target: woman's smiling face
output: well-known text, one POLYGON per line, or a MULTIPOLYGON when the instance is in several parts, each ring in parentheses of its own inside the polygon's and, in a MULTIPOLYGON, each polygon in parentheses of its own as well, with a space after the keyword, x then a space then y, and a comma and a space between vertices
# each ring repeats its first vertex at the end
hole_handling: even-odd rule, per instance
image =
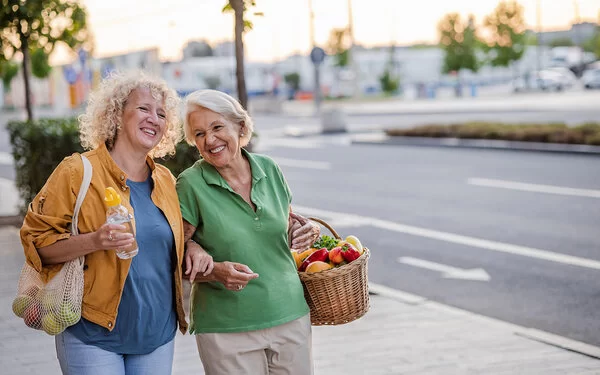
POLYGON ((126 149, 142 151, 146 153, 150 152, 161 140, 164 134, 166 127, 166 115, 162 100, 154 98, 149 89, 140 88, 134 90, 130 93, 124 108, 122 118, 122 125, 117 138, 116 143, 125 143, 126 149))
POLYGON ((243 125, 235 123, 229 120, 222 115, 202 107, 199 107, 188 114, 188 121, 191 132, 193 134, 196 146, 202 156, 205 160, 216 168, 221 168, 230 166, 232 162, 242 155, 241 150, 240 137, 243 130, 243 125))

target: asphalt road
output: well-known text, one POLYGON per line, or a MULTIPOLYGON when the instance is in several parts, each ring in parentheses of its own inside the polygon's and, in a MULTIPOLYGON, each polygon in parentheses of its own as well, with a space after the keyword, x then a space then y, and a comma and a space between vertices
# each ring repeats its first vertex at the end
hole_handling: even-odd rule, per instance
MULTIPOLYGON (((279 161, 292 188, 295 204, 301 212, 327 219, 342 235, 355 234, 372 250, 369 275, 372 281, 471 311, 600 346, 600 288, 600 237, 597 233, 600 222, 599 198, 600 180, 598 157, 519 152, 409 147, 350 146, 345 135, 295 139, 276 139, 288 129, 319 130, 318 120, 309 117, 257 116, 256 121, 262 151, 279 161), (464 280, 444 277, 449 271, 481 268, 490 276, 489 280, 464 280), (534 184, 535 192, 473 184, 473 181, 486 181, 499 186, 514 183, 534 184)), ((561 110, 472 113, 350 116, 349 130, 371 130, 389 126, 404 126, 441 121, 494 120, 513 122, 552 120, 573 123, 600 119, 600 109, 583 111, 561 110)), ((7 160, 10 148, 3 120, 0 124, 0 179, 14 179, 14 169, 7 160)))
POLYGON ((280 162, 294 194, 294 203, 303 212, 328 219, 342 235, 356 234, 372 251, 369 273, 371 281, 471 311, 600 346, 600 292, 598 288, 600 277, 600 236, 597 229, 600 224, 600 176, 597 157, 521 152, 409 147, 352 146, 320 139, 301 139, 297 149, 288 139, 280 147, 273 141, 263 150, 280 162), (465 280, 445 278, 439 267, 465 269, 482 268, 491 277, 489 281, 465 280), (468 184, 474 178, 533 184, 543 191, 535 192, 468 184), (427 269, 398 261, 400 257, 436 263, 427 269), (573 188, 555 194, 555 187, 573 188))

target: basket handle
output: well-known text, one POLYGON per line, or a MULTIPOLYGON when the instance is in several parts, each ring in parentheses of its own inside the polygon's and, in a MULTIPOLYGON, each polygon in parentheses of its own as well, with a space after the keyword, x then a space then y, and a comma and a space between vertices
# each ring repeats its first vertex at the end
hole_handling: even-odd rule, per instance
POLYGON ((323 220, 318 218, 312 217, 307 218, 311 220, 312 220, 322 225, 328 229, 336 239, 341 240, 341 238, 337 232, 327 223, 323 220))

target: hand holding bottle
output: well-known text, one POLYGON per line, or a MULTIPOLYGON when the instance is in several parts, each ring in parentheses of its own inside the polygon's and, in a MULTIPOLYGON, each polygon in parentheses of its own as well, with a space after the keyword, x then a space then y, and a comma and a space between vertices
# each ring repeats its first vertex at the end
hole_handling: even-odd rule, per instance
MULTIPOLYGON (((135 235, 133 225, 133 215, 130 214, 126 207, 121 204, 121 198, 114 188, 108 186, 105 190, 105 201, 108 207, 107 212, 107 220, 105 225, 112 225, 114 229, 109 229, 106 237, 109 242, 119 241, 124 238, 122 234, 130 234, 133 238, 135 235)), ((122 259, 126 259, 131 258, 138 253, 138 245, 134 238, 133 243, 126 247, 109 247, 115 249, 118 257, 122 259)))
POLYGON ((113 249, 125 249, 130 247, 135 241, 134 236, 126 231, 126 226, 119 224, 111 224, 105 223, 96 231, 94 241, 98 249, 110 250, 113 249))

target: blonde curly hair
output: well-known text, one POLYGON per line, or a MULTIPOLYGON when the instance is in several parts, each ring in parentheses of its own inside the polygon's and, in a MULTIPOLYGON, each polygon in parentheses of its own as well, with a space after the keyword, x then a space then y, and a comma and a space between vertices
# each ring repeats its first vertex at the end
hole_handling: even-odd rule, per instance
POLYGON ((159 144, 149 152, 149 157, 158 158, 175 153, 176 146, 182 138, 179 116, 179 108, 180 100, 175 91, 169 88, 164 80, 150 76, 140 71, 126 73, 115 72, 105 79, 97 90, 91 94, 85 113, 79 116, 80 141, 85 150, 95 149, 104 143, 110 151, 114 145, 122 125, 122 116, 127 99, 132 91, 140 88, 149 89, 153 97, 158 100, 162 99, 166 116, 166 130, 159 144))

